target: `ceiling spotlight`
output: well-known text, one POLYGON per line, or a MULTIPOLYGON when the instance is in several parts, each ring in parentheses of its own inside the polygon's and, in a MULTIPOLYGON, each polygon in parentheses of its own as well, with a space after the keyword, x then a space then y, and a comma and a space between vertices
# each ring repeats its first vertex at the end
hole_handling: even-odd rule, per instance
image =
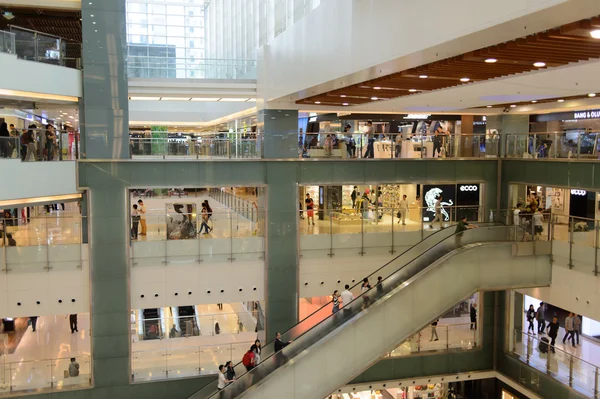
POLYGON ((409 89, 409 92, 417 92, 417 89, 409 89))
POLYGON ((12 12, 6 11, 5 10, 2 14, 3 17, 7 20, 11 20, 15 18, 12 12))
POLYGON ((371 97, 371 100, 375 101, 378 100, 378 97, 371 97))
POLYGON ((461 78, 460 81, 463 82, 468 82, 471 80, 468 78, 461 78))
POLYGON ((532 65, 539 68, 545 67, 546 65, 546 63, 542 62, 536 62, 532 65))
POLYGON ((428 78, 428 75, 420 75, 419 78, 424 79, 428 78))
POLYGON ((537 100, 533 100, 530 102, 534 103, 537 103, 537 100))
POLYGON ((346 98, 346 95, 340 95, 341 98, 346 98))
POLYGON ((487 63, 496 63, 497 61, 497 59, 493 58, 489 58, 484 61, 487 63))
POLYGON ((343 103, 343 106, 347 106, 350 104, 348 103, 343 103))
POLYGON ((319 101, 315 101, 315 104, 321 104, 321 102, 319 101))
POLYGON ((485 107, 489 108, 492 108, 492 105, 488 105, 485 107))
POLYGON ((376 86, 374 87, 373 88, 373 89, 378 90, 382 89, 381 88, 381 87, 376 86))
POLYGON ((600 39, 600 29, 595 29, 597 30, 592 30, 590 33, 591 37, 595 39, 600 39))
POLYGON ((589 92, 588 97, 593 97, 591 98, 596 97, 596 93, 590 93, 589 92))
POLYGON ((515 108, 518 106, 515 104, 510 105, 511 108, 515 108))
POLYGON ((557 100, 557 102, 561 103, 565 101, 564 99, 561 99, 557 100))

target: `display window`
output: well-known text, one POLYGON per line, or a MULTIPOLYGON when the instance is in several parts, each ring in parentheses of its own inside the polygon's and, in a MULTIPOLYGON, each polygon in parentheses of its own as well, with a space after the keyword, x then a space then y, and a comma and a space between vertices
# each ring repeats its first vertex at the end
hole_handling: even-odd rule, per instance
POLYGON ((468 221, 479 221, 484 216, 480 214, 480 207, 483 189, 483 185, 478 183, 462 183, 455 185, 424 185, 422 202, 423 212, 423 222, 430 222, 435 219, 435 207, 438 197, 442 196, 441 210, 443 222, 445 223, 459 220, 466 215, 468 221))
POLYGON ((383 390, 372 390, 339 394, 335 394, 330 397, 333 399, 381 399, 385 398, 404 399, 438 399, 447 398, 448 394, 448 384, 444 383, 435 383, 437 384, 420 385, 396 388, 390 388, 383 390))

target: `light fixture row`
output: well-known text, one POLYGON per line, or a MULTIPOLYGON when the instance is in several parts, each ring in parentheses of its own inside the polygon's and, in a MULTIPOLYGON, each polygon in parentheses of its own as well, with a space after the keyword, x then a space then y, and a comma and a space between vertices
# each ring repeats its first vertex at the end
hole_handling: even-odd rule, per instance
POLYGON ((146 97, 129 97, 130 100, 137 101, 181 101, 204 102, 254 102, 257 100, 254 98, 226 98, 214 97, 212 98, 200 97, 146 97))

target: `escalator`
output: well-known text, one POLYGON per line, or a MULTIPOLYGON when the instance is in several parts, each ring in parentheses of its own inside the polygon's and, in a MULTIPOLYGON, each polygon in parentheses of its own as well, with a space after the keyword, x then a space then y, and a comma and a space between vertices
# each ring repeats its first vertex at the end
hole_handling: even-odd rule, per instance
POLYGON ((368 278, 373 283, 379 276, 383 277, 382 282, 361 295, 359 284, 350 289, 356 299, 336 313, 325 318, 317 311, 283 334, 283 341, 294 341, 279 352, 273 353, 273 341, 263 347, 261 363, 248 373, 241 364, 236 365, 237 380, 218 393, 215 380, 193 395, 189 399, 220 398, 323 398, 361 373, 402 342, 428 325, 452 305, 477 291, 543 286, 548 286, 551 281, 551 271, 549 243, 537 242, 521 242, 522 232, 506 226, 486 226, 466 231, 459 236, 453 235, 454 229, 447 229, 428 237, 376 271, 368 278))
POLYGON ((144 338, 145 340, 156 339, 161 339, 160 313, 160 309, 156 308, 150 309, 143 309, 143 316, 144 338))

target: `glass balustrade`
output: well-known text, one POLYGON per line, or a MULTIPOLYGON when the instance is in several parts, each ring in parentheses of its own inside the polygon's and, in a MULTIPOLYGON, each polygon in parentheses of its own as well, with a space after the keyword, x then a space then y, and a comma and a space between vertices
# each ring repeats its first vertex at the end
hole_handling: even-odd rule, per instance
POLYGON ((49 129, 30 128, 26 129, 18 129, 10 133, 12 137, 0 137, 0 159, 20 159, 27 162, 42 161, 70 161, 79 159, 80 149, 79 132, 74 130, 63 130, 49 129))
MULTIPOLYGON (((81 43, 68 42, 60 37, 16 26, 9 26, 10 32, 13 36, 12 39, 8 38, 8 40, 12 40, 12 48, 15 50, 10 53, 15 53, 19 59, 79 69, 81 69, 81 43)), ((6 33, 4 35, 7 41, 6 33)))
POLYGON ((481 329, 473 329, 471 323, 464 323, 462 324, 439 324, 436 326, 430 326, 424 329, 407 340, 387 355, 389 357, 399 357, 432 352, 443 352, 453 350, 470 350, 478 348, 480 344, 480 339, 481 329))

